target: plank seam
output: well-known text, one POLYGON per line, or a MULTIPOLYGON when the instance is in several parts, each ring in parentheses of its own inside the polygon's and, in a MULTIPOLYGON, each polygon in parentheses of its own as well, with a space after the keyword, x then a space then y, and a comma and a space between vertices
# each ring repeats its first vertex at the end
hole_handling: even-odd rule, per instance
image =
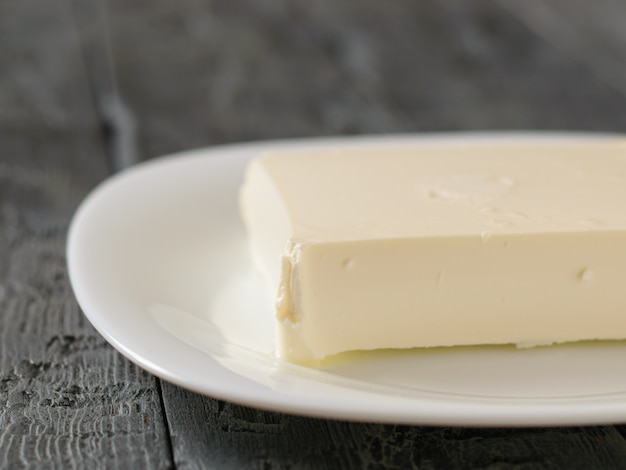
POLYGON ((87 83, 93 106, 100 125, 100 138, 106 150, 106 156, 109 168, 109 173, 115 173, 139 161, 137 138, 137 124, 133 112, 123 100, 118 90, 116 72, 112 49, 110 29, 108 22, 108 13, 102 0, 96 0, 100 23, 97 27, 99 40, 89 46, 87 34, 80 26, 79 13, 77 9, 76 0, 69 0, 72 20, 78 40, 83 65, 86 71, 87 83), (97 60, 91 58, 97 56, 104 71, 98 71, 97 60))
POLYGON ((176 469, 177 468, 176 461, 174 457, 174 450, 171 431, 170 424, 164 401, 161 379, 155 376, 156 387, 159 400, 159 405, 161 409, 161 414, 163 418, 163 423, 165 431, 165 440, 167 443, 167 451, 169 452, 172 465, 171 468, 176 469))

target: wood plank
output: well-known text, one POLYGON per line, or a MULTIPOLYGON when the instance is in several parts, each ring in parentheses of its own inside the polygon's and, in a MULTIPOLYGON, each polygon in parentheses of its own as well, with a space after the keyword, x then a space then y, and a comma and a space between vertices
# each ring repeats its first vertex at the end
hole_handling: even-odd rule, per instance
POLYGON ((162 0, 146 4, 108 0, 113 47, 120 91, 138 119, 140 149, 146 158, 184 149, 225 142, 313 135, 484 129, 566 129, 617 130, 625 128, 624 96, 601 81, 592 69, 537 37, 519 19, 490 0, 400 1, 384 8, 377 0, 325 2, 215 1, 182 0, 174 3, 162 0))
POLYGON ((156 380, 115 352, 89 324, 78 308, 68 282, 65 263, 65 241, 69 220, 78 203, 95 184, 107 175, 107 162, 103 151, 100 125, 88 88, 77 35, 68 2, 61 0, 45 2, 27 0, 0 3, 0 56, 2 60, 0 79, 0 468, 42 467, 47 468, 171 468, 171 454, 156 380))
POLYGON ((72 16, 66 1, 55 0, 44 5, 32 0, 20 2, 0 2, 0 122, 3 132, 17 129, 26 130, 34 126, 39 128, 84 130, 92 129, 97 125, 90 96, 86 87, 83 65, 75 29, 72 25, 72 16))
POLYGON ((500 4, 521 19, 527 26, 556 47, 560 48, 567 54, 588 65, 596 74, 598 78, 626 97, 626 30, 623 25, 626 14, 626 4, 621 0, 597 0, 592 3, 581 0, 543 0, 532 2, 520 2, 513 0, 497 0, 500 4))
MULTIPOLYGON (((118 68, 120 91, 139 118, 141 147, 146 158, 169 152, 223 142, 310 135, 486 129, 565 129, 618 130, 626 127, 625 97, 608 86, 584 63, 572 58, 534 34, 518 18, 489 1, 465 2, 458 0, 412 2, 405 0, 383 8, 378 1, 301 2, 211 1, 152 2, 150 8, 117 0, 109 0, 114 57, 118 68)), ((164 383, 163 394, 172 440, 175 465, 181 468, 336 468, 509 468, 595 468, 623 468, 626 452, 623 436, 613 427, 506 430, 430 428, 350 423, 308 419, 245 408, 198 395, 164 383)))
POLYGON ((557 468, 582 468, 623 469, 626 461, 626 441, 614 427, 501 429, 454 428, 421 427, 355 423, 306 418, 257 410, 218 401, 189 392, 169 384, 164 384, 163 391, 171 430, 177 468, 184 469, 219 468, 402 468, 515 468, 534 469, 557 468))

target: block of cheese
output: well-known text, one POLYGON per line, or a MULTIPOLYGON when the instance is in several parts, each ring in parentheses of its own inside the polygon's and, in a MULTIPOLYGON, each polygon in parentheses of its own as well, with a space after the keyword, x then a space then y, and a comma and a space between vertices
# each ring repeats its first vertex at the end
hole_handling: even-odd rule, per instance
POLYGON ((250 162, 239 198, 255 265, 267 281, 276 303, 276 346, 278 355, 291 362, 314 364, 328 356, 354 350, 510 343, 525 346, 584 340, 626 338, 626 140, 609 138, 596 141, 506 143, 454 145, 412 145, 365 149, 334 149, 269 153, 250 162))

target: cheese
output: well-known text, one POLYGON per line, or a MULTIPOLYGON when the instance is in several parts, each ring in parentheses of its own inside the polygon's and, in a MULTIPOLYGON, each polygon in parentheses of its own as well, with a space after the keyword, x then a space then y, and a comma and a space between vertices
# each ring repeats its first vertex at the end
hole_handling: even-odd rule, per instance
POLYGON ((255 265, 264 276, 276 301, 276 348, 279 356, 291 362, 313 364, 328 356, 346 351, 359 350, 510 343, 522 346, 582 340, 626 338, 626 140, 610 139, 584 143, 531 142, 524 144, 415 145, 365 149, 344 149, 269 153, 250 162, 239 198, 255 265))

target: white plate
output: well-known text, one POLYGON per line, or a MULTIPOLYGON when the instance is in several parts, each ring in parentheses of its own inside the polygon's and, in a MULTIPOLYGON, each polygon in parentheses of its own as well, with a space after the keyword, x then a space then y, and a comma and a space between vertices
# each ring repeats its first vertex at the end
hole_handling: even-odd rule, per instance
POLYGON ((189 152, 140 164, 105 181, 82 203, 71 224, 67 248, 70 278, 81 308, 100 333, 124 355, 154 374, 186 388, 218 398, 265 409, 329 418, 416 424, 465 425, 503 425, 507 426, 610 423, 626 421, 626 342, 588 343, 520 350, 510 347, 455 348, 374 353, 348 356, 322 370, 286 364, 272 355, 272 326, 269 297, 250 266, 243 227, 238 216, 237 194, 247 160, 266 149, 277 147, 371 146, 460 144, 478 140, 486 142, 607 138, 602 136, 571 134, 525 134, 460 134, 314 139, 227 146, 189 152))

